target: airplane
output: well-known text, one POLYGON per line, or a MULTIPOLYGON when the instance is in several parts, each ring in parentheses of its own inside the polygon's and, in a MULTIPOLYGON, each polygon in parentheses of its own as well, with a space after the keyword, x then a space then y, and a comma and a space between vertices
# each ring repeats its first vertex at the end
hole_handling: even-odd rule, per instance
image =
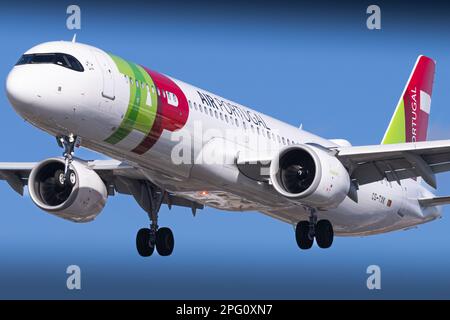
POLYGON ((326 139, 214 94, 99 49, 73 40, 41 43, 25 52, 6 78, 6 94, 15 111, 29 123, 55 137, 58 145, 64 149, 62 157, 53 157, 37 162, 0 162, 0 177, 22 196, 26 187, 33 203, 41 209, 58 217, 81 223, 92 221, 103 209, 108 197, 117 193, 132 195, 149 217, 150 225, 137 231, 136 248, 142 257, 151 256, 155 249, 162 256, 172 255, 175 242, 171 229, 157 225, 161 205, 187 207, 194 214, 205 206, 233 212, 257 211, 292 225, 298 247, 309 250, 315 241, 319 248, 330 248, 335 236, 365 236, 405 229, 440 218, 443 204, 450 204, 450 196, 435 196, 429 187, 436 188, 436 174, 450 170, 450 140, 426 141, 436 61, 422 55, 417 59, 380 145, 353 146, 345 139, 326 139), (74 156, 79 146, 104 154, 108 159, 85 160, 74 156))

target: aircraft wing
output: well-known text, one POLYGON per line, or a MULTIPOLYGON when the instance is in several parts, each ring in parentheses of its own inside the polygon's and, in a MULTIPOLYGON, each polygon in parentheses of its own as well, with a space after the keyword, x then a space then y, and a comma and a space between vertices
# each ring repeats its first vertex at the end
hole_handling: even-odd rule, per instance
MULTIPOLYGON (((141 186, 141 182, 147 180, 140 170, 130 165, 117 160, 98 160, 84 161, 88 167, 92 169, 104 180, 107 185, 113 185, 116 192, 124 194, 132 195, 138 200, 142 198, 141 195, 142 190, 141 186)), ((24 188, 28 183, 28 178, 32 170, 39 162, 0 162, 0 180, 5 180, 11 187, 15 191, 21 195, 24 193, 24 188)), ((203 205, 181 197, 171 193, 166 193, 163 203, 176 206, 188 207, 192 209, 203 209, 203 205)))
MULTIPOLYGON (((39 162, 0 162, 0 180, 5 180, 12 188, 14 190, 21 195, 23 195, 23 188, 28 182, 28 178, 31 171, 39 162)), ((127 176, 127 170, 131 177, 136 177, 136 171, 133 167, 126 165, 119 161, 115 160, 94 160, 92 161, 87 161, 87 165, 98 173, 102 178, 106 175, 114 175, 114 174, 127 176), (135 175, 131 175, 132 172, 135 175)))
POLYGON ((26 184, 30 173, 32 169, 37 163, 31 162, 2 162, 0 165, 0 180, 5 180, 11 187, 14 190, 21 195, 23 195, 23 188, 26 184))
POLYGON ((389 181, 399 181, 403 179, 418 177, 422 177, 430 186, 436 188, 436 184, 435 173, 450 171, 450 140, 442 140, 440 141, 430 141, 380 145, 345 147, 340 147, 336 148, 336 156, 348 169, 352 179, 354 179, 360 184, 365 184, 381 180, 385 178, 389 181))
MULTIPOLYGON (((348 170, 351 178, 361 185, 367 184, 385 179, 389 181, 398 181, 409 178, 421 177, 431 186, 436 188, 436 181, 435 174, 441 172, 450 171, 450 140, 442 140, 440 141, 431 141, 391 144, 362 146, 338 147, 329 150, 335 152, 335 156, 341 161, 348 170)), ((236 163, 241 173, 252 179, 262 181, 269 181, 269 170, 271 159, 269 156, 261 155, 251 157, 238 155, 236 163)))
POLYGON ((450 204, 450 196, 437 196, 439 197, 425 198, 418 199, 419 204, 423 207, 429 207, 443 205, 450 204))

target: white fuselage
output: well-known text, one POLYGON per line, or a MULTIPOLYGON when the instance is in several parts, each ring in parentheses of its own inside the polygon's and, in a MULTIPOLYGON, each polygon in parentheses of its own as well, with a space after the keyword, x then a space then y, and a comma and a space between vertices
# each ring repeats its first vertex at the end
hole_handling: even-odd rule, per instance
MULTIPOLYGON (((308 219, 307 208, 290 200, 276 192, 270 184, 257 182, 240 174, 234 162, 238 153, 262 154, 272 158, 282 148, 290 144, 312 143, 327 147, 335 147, 343 141, 325 139, 193 86, 166 76, 165 84, 138 82, 122 71, 119 63, 101 50, 82 44, 66 42, 50 42, 32 48, 26 54, 38 53, 64 52, 76 57, 84 67, 84 72, 78 72, 53 64, 29 64, 15 66, 8 77, 7 84, 8 97, 19 114, 35 126, 55 136, 72 133, 82 138, 82 145, 116 159, 124 161, 138 168, 142 175, 163 188, 176 194, 219 209, 234 211, 258 211, 292 224, 308 219), (179 112, 184 121, 181 127, 171 128, 170 116, 156 114, 155 103, 160 103, 170 108, 169 112, 179 112), (163 118, 159 134, 156 121, 150 131, 143 121, 155 121, 158 116, 163 118), (146 107, 149 112, 131 116, 132 110, 146 107), (187 114, 181 115, 183 102, 180 95, 184 96, 188 105, 187 114), (125 123, 126 116, 134 121, 131 127, 125 123), (139 87, 139 98, 135 97, 137 90, 131 86, 139 87), (174 93, 176 86, 182 93, 174 93)), ((381 181, 360 186, 357 203, 347 197, 337 208, 317 212, 319 218, 330 219, 337 235, 366 235, 406 228, 432 220, 441 215, 436 207, 422 209, 416 199, 432 195, 429 191, 414 179, 397 182, 381 181)))

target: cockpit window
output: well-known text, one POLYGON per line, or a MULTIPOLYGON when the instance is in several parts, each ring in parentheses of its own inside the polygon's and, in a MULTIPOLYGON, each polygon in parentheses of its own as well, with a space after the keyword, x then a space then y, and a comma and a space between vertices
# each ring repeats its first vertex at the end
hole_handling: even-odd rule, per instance
POLYGON ((70 55, 61 53, 43 53, 41 54, 26 54, 22 56, 16 64, 16 65, 33 64, 56 64, 70 69, 76 71, 81 72, 85 71, 82 65, 77 59, 70 55))

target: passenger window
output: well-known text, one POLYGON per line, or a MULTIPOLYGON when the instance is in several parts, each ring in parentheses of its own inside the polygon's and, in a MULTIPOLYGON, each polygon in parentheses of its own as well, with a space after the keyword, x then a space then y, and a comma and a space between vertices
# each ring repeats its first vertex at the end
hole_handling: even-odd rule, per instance
POLYGON ((152 99, 151 94, 149 88, 148 84, 147 86, 146 84, 146 105, 150 107, 152 107, 152 99))
POLYGON ((239 127, 239 123, 236 117, 235 119, 235 123, 237 127, 239 127))
POLYGON ((213 112, 212 109, 209 109, 210 116, 212 117, 213 116, 213 112))

